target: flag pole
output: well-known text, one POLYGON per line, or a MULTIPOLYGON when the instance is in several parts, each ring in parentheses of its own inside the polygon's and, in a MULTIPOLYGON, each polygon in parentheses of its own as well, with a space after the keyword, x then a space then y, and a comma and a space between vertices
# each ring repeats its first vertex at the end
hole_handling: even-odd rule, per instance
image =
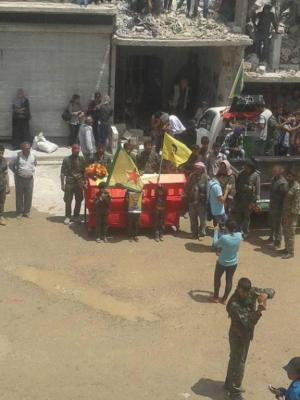
MULTIPOLYGON (((161 149, 161 157, 159 169, 159 172, 157 180, 157 185, 159 184, 161 173, 163 158, 163 152, 161 149)), ((165 134, 164 132, 164 137, 162 149, 163 149, 164 146, 165 134)))

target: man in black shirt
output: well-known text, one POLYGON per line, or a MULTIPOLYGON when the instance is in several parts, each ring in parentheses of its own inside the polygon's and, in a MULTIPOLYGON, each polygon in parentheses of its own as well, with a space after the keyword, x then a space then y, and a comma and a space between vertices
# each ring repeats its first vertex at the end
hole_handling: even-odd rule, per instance
POLYGON ((272 6, 268 4, 263 7, 263 11, 257 14, 254 18, 253 22, 256 29, 256 38, 255 42, 256 50, 257 55, 260 61, 267 61, 269 54, 270 34, 271 30, 271 26, 273 26, 277 34, 278 32, 278 25, 275 19, 275 14, 271 11, 272 6))

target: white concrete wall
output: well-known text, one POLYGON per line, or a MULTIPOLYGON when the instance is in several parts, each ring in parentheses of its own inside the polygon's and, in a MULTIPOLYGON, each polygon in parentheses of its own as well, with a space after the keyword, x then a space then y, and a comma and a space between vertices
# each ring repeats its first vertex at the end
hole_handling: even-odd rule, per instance
POLYGON ((32 115, 31 128, 33 136, 42 130, 47 137, 63 137, 68 134, 66 125, 61 118, 61 114, 71 95, 76 92, 82 96, 82 106, 86 108, 88 101, 96 88, 100 88, 101 92, 107 93, 109 84, 110 42, 110 33, 98 27, 75 26, 16 25, 0 24, 0 137, 11 137, 11 103, 17 88, 23 88, 28 96, 31 104, 32 115))

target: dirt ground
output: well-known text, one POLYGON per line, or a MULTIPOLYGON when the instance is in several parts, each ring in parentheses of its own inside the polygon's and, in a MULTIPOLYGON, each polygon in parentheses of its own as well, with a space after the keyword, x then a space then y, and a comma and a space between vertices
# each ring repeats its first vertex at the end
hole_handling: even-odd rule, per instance
MULTIPOLYGON (((229 322, 223 305, 208 304, 207 298, 211 291, 216 255, 210 251, 211 239, 207 237, 201 242, 190 240, 188 233, 188 220, 182 220, 182 232, 176 237, 169 233, 163 243, 157 244, 145 232, 138 243, 130 243, 123 233, 114 233, 108 244, 97 244, 87 236, 83 224, 62 225, 62 217, 33 210, 32 219, 17 221, 14 217, 14 193, 7 200, 8 226, 0 229, 1 264, 0 273, 0 369, 1 398, 7 400, 55 400, 110 399, 129 400, 224 399, 222 387, 228 359, 228 344, 227 337, 229 322)), ((250 351, 244 383, 247 389, 246 400, 272 399, 266 385, 285 386, 288 382, 281 366, 299 352, 300 323, 299 302, 299 281, 300 277, 299 258, 283 261, 264 242, 268 231, 258 230, 252 233, 249 241, 242 244, 239 266, 234 281, 243 276, 249 277, 256 286, 275 288, 276 296, 259 322, 250 351)), ((34 190, 41 193, 43 180, 39 179, 34 190)), ((296 241, 299 250, 299 236, 296 241)))

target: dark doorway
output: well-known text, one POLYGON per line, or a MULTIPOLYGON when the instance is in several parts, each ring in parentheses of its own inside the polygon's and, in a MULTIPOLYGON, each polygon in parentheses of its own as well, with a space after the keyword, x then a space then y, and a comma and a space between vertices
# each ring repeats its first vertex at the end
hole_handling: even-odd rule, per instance
POLYGON ((119 54, 117 58, 117 62, 116 77, 117 75, 116 90, 115 113, 117 121, 125 122, 128 128, 138 128, 143 127, 145 119, 149 119, 151 115, 162 108, 162 81, 163 62, 161 58, 153 55, 128 55, 123 57, 119 54))

